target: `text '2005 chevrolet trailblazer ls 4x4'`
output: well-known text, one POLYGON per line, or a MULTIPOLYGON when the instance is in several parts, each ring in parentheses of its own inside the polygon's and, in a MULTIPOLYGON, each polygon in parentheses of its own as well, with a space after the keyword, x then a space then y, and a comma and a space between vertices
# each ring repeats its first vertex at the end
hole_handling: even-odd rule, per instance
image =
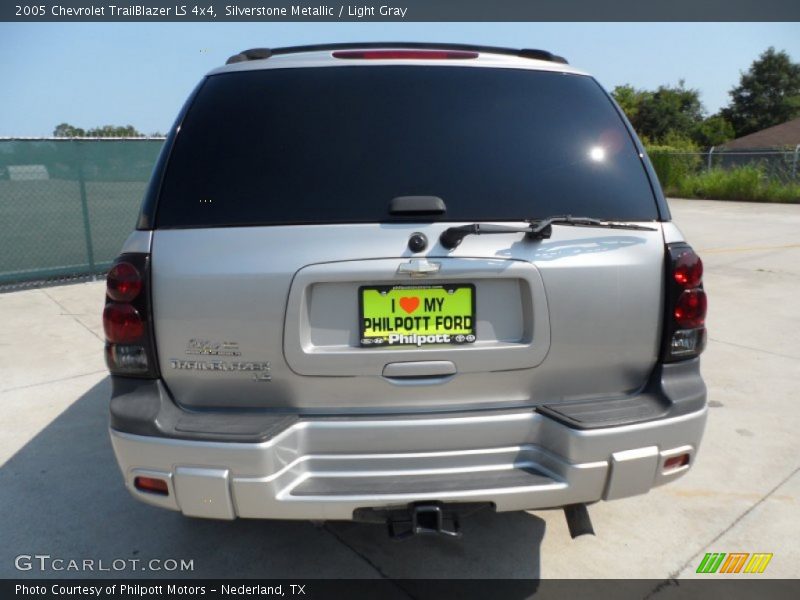
POLYGON ((104 317, 107 361, 112 374, 111 438, 127 487, 138 499, 195 517, 386 520, 395 536, 427 531, 457 533, 459 516, 484 505, 499 511, 565 507, 573 535, 591 530, 585 504, 640 494, 677 478, 692 466, 704 427, 707 397, 697 362, 705 343, 702 263, 673 224, 653 169, 620 109, 594 79, 544 51, 444 45, 363 44, 247 50, 204 78, 183 108, 158 160, 136 229, 109 274, 104 317))

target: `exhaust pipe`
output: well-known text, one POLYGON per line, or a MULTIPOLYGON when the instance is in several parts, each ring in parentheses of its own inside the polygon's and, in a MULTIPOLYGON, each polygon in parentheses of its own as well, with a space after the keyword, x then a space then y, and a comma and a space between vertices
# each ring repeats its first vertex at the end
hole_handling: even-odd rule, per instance
POLYGON ((586 534, 595 535, 589 514, 586 505, 582 503, 570 505, 564 507, 564 512, 570 534, 573 539, 586 534))

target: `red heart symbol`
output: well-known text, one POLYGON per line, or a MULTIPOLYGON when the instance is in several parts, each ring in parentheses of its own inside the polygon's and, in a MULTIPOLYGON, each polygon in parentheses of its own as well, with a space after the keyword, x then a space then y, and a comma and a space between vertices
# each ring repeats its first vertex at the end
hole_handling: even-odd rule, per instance
POLYGON ((413 312, 419 307, 420 301, 418 297, 403 297, 399 299, 399 304, 402 309, 409 314, 413 312))

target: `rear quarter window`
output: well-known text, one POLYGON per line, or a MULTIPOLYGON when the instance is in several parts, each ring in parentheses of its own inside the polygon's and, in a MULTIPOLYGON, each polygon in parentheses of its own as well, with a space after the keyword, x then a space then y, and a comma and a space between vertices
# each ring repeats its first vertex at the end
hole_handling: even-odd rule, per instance
POLYGON ((169 157, 158 203, 156 226, 164 228, 393 221, 387 210, 391 198, 408 195, 436 195, 446 201, 447 213, 431 219, 451 221, 524 220, 559 214, 569 214, 619 220, 658 220, 656 201, 639 154, 616 109, 597 82, 588 76, 514 69, 396 65, 271 69, 209 75, 186 113, 169 157))

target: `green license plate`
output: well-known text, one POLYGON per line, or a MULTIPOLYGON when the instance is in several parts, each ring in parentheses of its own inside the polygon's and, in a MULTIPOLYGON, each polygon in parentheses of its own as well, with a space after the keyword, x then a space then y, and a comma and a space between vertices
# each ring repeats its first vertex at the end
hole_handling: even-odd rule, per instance
POLYGON ((360 342, 362 347, 387 346, 409 346, 422 347, 446 344, 466 344, 475 342, 475 289, 473 284, 455 284, 451 285, 409 286, 360 286, 359 291, 360 342))

